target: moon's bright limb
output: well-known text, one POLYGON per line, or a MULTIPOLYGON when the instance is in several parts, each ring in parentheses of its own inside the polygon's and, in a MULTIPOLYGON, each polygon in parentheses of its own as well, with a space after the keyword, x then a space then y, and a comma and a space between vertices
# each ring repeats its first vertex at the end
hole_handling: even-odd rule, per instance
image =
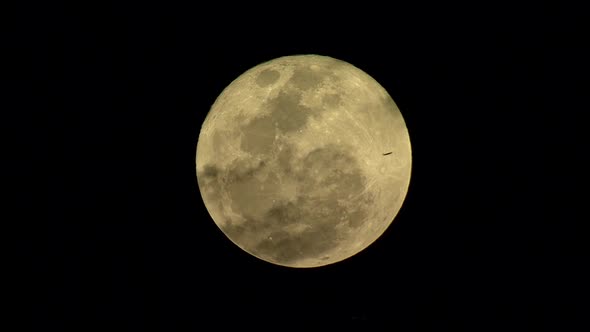
POLYGON ((299 55, 278 58, 261 64, 245 72, 230 84, 215 101, 202 126, 197 146, 196 167, 199 188, 206 207, 214 221, 230 240, 245 251, 263 260, 280 265, 294 267, 315 267, 334 263, 352 256, 364 249, 381 236, 400 210, 408 189, 411 171, 411 147, 407 128, 401 113, 387 91, 366 73, 350 64, 327 56, 299 55))

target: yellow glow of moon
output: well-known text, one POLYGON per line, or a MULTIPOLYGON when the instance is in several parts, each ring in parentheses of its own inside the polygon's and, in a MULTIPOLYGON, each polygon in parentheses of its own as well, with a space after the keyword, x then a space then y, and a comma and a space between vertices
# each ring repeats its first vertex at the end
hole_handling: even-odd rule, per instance
POLYGON ((325 56, 313 55, 299 55, 278 58, 261 64, 245 72, 230 84, 215 101, 202 126, 197 146, 196 167, 199 188, 206 207, 215 223, 232 242, 247 252, 267 262, 290 267, 315 267, 334 263, 350 257, 363 250, 381 236, 396 216, 406 196, 411 174, 411 147, 408 132, 402 114, 386 90, 365 72, 346 62, 325 56))

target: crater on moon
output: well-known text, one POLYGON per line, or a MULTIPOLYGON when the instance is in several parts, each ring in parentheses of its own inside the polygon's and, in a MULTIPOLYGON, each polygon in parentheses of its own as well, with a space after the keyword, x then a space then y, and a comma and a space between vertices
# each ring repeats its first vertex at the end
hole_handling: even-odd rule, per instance
POLYGON ((331 264, 347 258, 366 248, 382 234, 400 209, 409 183, 411 154, 408 134, 400 112, 385 90, 369 76, 354 66, 332 58, 320 56, 293 56, 279 58, 263 64, 265 69, 252 68, 227 87, 217 99, 204 122, 197 146, 197 179, 202 198, 213 220, 232 242, 250 254, 274 264, 295 267, 310 267, 331 264), (382 152, 395 151, 396 158, 383 158, 382 152), (260 92, 272 85, 273 92, 260 92), (356 83, 351 85, 347 78, 356 83))

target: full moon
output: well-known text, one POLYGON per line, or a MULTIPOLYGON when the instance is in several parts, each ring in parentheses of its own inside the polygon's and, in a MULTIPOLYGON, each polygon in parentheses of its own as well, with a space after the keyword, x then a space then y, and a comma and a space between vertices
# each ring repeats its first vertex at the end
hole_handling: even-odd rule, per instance
POLYGON ((328 56, 312 55, 296 55, 277 58, 260 64, 246 71, 225 88, 214 102, 202 125, 197 144, 196 171, 198 186, 206 208, 215 223, 231 242, 255 257, 277 265, 300 268, 318 267, 342 261, 362 251, 379 238, 391 224, 398 213, 406 196, 411 176, 411 146, 407 127, 398 107, 385 89, 368 74, 351 64, 328 56))

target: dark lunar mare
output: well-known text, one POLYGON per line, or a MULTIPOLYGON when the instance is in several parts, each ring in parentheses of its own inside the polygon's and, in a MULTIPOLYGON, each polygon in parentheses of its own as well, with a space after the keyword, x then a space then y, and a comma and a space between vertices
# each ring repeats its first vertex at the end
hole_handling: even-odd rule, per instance
MULTIPOLYGON (((336 230, 335 226, 343 222, 347 229, 355 229, 361 225, 368 215, 367 206, 371 204, 372 198, 361 194, 365 188, 367 180, 361 171, 354 156, 350 154, 344 146, 332 145, 313 150, 301 160, 293 160, 291 155, 290 165, 301 165, 301 167, 284 166, 278 163, 281 176, 294 178, 299 183, 300 191, 293 201, 281 200, 278 195, 275 204, 259 218, 254 218, 243 211, 234 211, 246 218, 246 222, 239 224, 226 223, 221 229, 230 239, 239 244, 249 243, 249 239, 256 238, 263 232, 270 235, 245 250, 265 259, 282 264, 289 264, 301 259, 310 258, 319 258, 339 245, 340 241, 353 241, 350 236, 336 230), (299 233, 288 232, 293 225, 305 225, 305 229, 299 233)), ((234 181, 246 181, 242 174, 254 174, 259 168, 254 167, 246 169, 230 168, 225 178, 234 181)), ((226 188, 226 185, 220 184, 219 188, 226 188)), ((207 174, 216 174, 210 170, 207 174)))

